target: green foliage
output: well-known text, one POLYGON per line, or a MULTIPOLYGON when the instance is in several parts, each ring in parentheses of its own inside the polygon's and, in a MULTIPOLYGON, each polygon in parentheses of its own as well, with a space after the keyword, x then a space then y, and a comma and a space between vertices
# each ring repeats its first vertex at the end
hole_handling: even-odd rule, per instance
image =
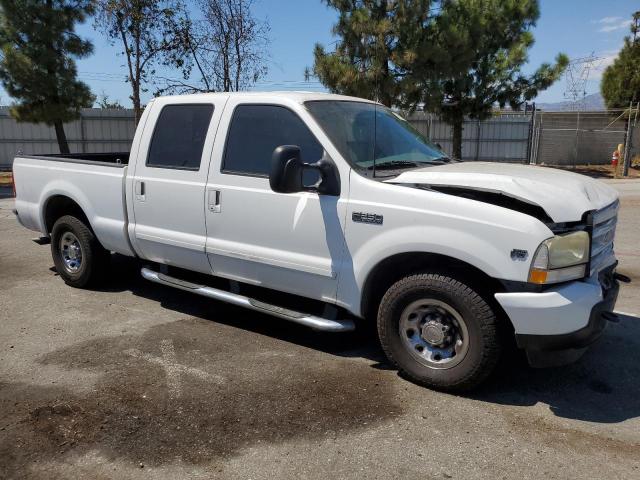
POLYGON ((11 115, 19 121, 45 123, 50 125, 61 124, 78 118, 82 107, 90 107, 95 100, 88 86, 77 79, 77 72, 74 59, 88 56, 92 51, 92 43, 79 37, 74 31, 76 23, 82 23, 92 12, 91 1, 37 0, 0 0, 0 47, 2 55, 0 62, 0 80, 8 94, 18 102, 11 107, 11 115))
POLYGON ((454 127, 454 155, 460 157, 462 122, 465 116, 481 119, 489 117, 494 106, 518 108, 554 82, 561 76, 568 63, 566 55, 559 54, 554 65, 545 63, 529 76, 521 70, 528 60, 527 52, 534 42, 531 30, 539 15, 538 0, 444 0, 437 2, 421 0, 399 0, 391 2, 380 0, 327 0, 328 4, 341 12, 334 30, 339 39, 335 52, 328 53, 320 46, 316 45, 314 71, 324 85, 335 92, 377 99, 386 104, 412 109, 421 104, 428 110, 438 113, 454 127))
POLYGON ((116 109, 121 110, 126 108, 117 100, 113 101, 110 100, 108 95, 104 91, 96 102, 98 108, 103 109, 116 109))
POLYGON ((316 44, 314 54, 315 61, 313 71, 322 83, 334 92, 368 98, 375 99, 388 106, 399 101, 403 95, 405 79, 416 57, 416 47, 422 34, 426 33, 430 24, 429 13, 430 0, 400 0, 392 2, 377 0, 326 0, 327 4, 339 11, 339 19, 333 30, 339 39, 334 52, 327 53, 321 45, 316 44))
POLYGON ((633 13, 633 21, 631 27, 631 36, 625 38, 624 44, 613 64, 607 67, 603 75, 601 83, 601 92, 606 104, 607 108, 613 109, 618 108, 627 108, 631 102, 640 101, 640 37, 638 37, 640 21, 640 11, 633 13))

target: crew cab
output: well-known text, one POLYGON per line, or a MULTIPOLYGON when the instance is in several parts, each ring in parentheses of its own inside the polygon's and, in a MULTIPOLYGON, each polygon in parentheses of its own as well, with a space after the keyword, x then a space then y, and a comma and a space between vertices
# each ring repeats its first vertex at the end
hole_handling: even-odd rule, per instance
POLYGON ((351 331, 358 322, 376 321, 380 342, 390 361, 412 380, 433 388, 460 391, 482 383, 498 363, 506 342, 515 341, 534 366, 556 365, 577 359, 600 335, 612 314, 619 287, 613 244, 618 208, 617 191, 595 180, 564 171, 536 166, 454 161, 424 138, 394 111, 372 101, 336 95, 298 92, 251 92, 162 97, 150 101, 138 125, 130 153, 18 156, 13 163, 17 218, 22 225, 49 239, 56 270, 68 285, 82 289, 105 277, 111 252, 141 259, 144 279, 273 315, 323 331, 351 331))

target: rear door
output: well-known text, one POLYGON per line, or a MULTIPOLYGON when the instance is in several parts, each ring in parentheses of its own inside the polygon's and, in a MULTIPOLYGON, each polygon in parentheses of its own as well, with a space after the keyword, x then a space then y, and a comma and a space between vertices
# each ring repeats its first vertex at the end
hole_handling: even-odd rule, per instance
POLYGON ((227 96, 203 95, 180 98, 158 99, 154 101, 145 124, 144 137, 141 142, 134 173, 132 194, 135 225, 133 239, 136 249, 142 257, 149 260, 202 272, 210 273, 210 267, 205 252, 206 233, 205 222, 205 187, 214 139, 227 96))

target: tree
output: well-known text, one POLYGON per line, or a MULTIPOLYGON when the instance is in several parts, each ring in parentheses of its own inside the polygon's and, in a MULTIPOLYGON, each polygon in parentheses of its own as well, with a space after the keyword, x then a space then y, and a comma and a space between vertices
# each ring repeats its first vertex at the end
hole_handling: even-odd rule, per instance
POLYGON ((106 34, 113 44, 120 42, 127 64, 127 80, 131 85, 132 92, 131 96, 137 125, 142 113, 141 93, 146 91, 145 85, 155 73, 154 67, 161 63, 182 67, 184 61, 174 53, 181 47, 182 33, 189 28, 184 5, 181 0, 96 0, 97 12, 95 23, 106 34))
POLYGON ((333 52, 327 52, 319 43, 315 46, 313 72, 325 86, 333 92, 374 99, 388 106, 399 103, 407 84, 407 76, 416 58, 414 48, 421 35, 428 35, 432 21, 429 15, 431 0, 401 0, 389 2, 378 0, 326 0, 327 5, 339 11, 338 23, 333 27, 333 32, 339 39, 333 52))
POLYGON ((604 72, 601 84, 601 92, 606 104, 607 108, 613 109, 618 108, 627 108, 631 102, 640 101, 640 10, 633 14, 631 28, 631 36, 626 37, 623 46, 613 64, 607 67, 604 72))
POLYGON ((92 44, 75 33, 75 24, 83 22, 92 12, 92 2, 88 0, 0 0, 0 47, 2 54, 0 61, 0 80, 8 94, 17 101, 10 109, 10 114, 19 122, 43 123, 54 126, 60 153, 70 153, 64 129, 64 123, 78 118, 82 107, 89 107, 93 104, 94 98, 88 86, 77 79, 77 71, 74 59, 86 57, 92 52, 92 44))
POLYGON ((157 93, 177 92, 184 93, 222 91, 239 91, 247 88, 265 76, 267 72, 266 61, 270 27, 268 22, 257 19, 252 15, 253 0, 200 0, 199 4, 203 19, 198 22, 188 22, 188 28, 183 30, 180 49, 175 50, 173 54, 184 61, 182 79, 158 77, 163 83, 157 93))
POLYGON ((316 46, 314 72, 332 91, 377 99, 386 105, 414 109, 423 104, 426 109, 438 113, 453 126, 453 156, 461 158, 462 129, 465 116, 480 119, 488 118, 496 105, 517 108, 561 77, 569 58, 561 54, 557 56, 555 65, 543 64, 530 76, 521 72, 528 59, 527 52, 534 42, 530 31, 539 15, 538 0, 443 0, 436 2, 421 0, 398 0, 391 2, 376 0, 327 0, 328 4, 339 10, 340 16, 334 31, 340 38, 335 53, 326 54, 321 46, 316 46))
POLYGON ((409 99, 416 91, 427 109, 441 114, 443 119, 453 127, 453 157, 461 158, 462 133, 465 116, 481 120, 490 117, 494 107, 508 105, 517 111, 524 102, 531 100, 561 77, 569 62, 567 55, 558 54, 554 65, 543 63, 531 76, 523 73, 522 68, 528 61, 528 49, 535 43, 531 31, 539 16, 538 0, 459 0, 442 2, 440 12, 434 21, 433 30, 435 47, 423 39, 417 49, 414 77, 416 84, 409 94, 409 99), (434 75, 433 63, 439 66, 435 71, 439 75, 434 75))
POLYGON ((98 100, 97 99, 97 104, 98 108, 103 109, 116 109, 121 110, 125 108, 118 100, 110 101, 109 97, 104 91, 98 100))

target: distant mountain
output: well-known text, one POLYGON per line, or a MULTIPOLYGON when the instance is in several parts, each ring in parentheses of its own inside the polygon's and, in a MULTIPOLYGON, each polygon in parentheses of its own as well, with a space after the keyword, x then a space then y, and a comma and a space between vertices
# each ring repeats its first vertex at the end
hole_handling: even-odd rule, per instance
POLYGON ((567 101, 552 103, 536 103, 536 108, 547 111, 585 110, 589 111, 600 110, 605 110, 605 106, 603 98, 599 92, 585 96, 584 98, 580 103, 579 108, 575 108, 574 102, 567 101))

